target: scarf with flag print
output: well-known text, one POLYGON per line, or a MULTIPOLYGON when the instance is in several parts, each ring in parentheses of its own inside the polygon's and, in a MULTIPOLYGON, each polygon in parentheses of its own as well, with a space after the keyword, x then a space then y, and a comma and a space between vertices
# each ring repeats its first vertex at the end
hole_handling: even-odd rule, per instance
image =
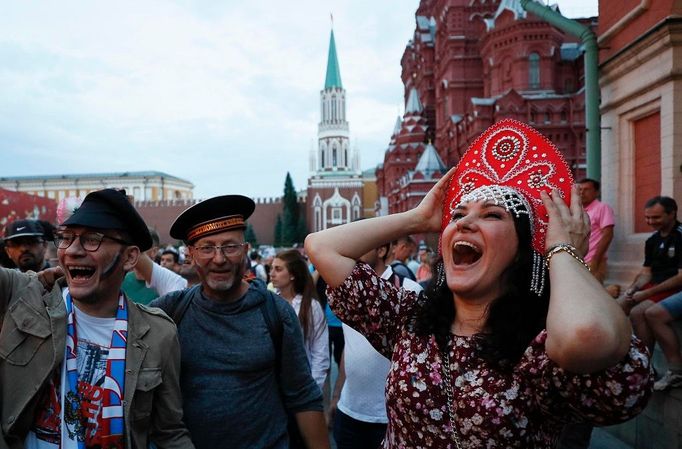
MULTIPOLYGON (((107 358, 105 379, 102 387, 104 391, 102 402, 100 425, 97 432, 109 440, 120 436, 122 442, 124 431, 123 404, 128 316, 126 300, 124 294, 120 293, 118 306, 110 345, 107 358)), ((66 383, 68 387, 64 400, 64 417, 68 413, 74 414, 78 419, 79 424, 76 428, 75 440, 79 449, 86 449, 85 420, 81 411, 81 395, 78 388, 78 361, 77 356, 78 342, 76 320, 72 298, 70 293, 66 295, 67 323, 66 356, 66 383)))

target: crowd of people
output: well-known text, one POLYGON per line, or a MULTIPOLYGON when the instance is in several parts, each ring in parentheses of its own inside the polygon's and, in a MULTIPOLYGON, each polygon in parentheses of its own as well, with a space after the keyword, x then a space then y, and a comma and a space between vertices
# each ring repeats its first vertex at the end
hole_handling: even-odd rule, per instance
POLYGON ((652 391, 682 386, 682 355, 673 323, 682 317, 682 230, 673 198, 655 197, 645 204, 644 217, 655 232, 646 242, 644 266, 628 288, 606 284, 608 251, 616 225, 613 210, 599 199, 600 182, 585 178, 574 184, 568 167, 551 143, 526 124, 505 120, 488 129, 412 211, 348 223, 307 236, 304 248, 285 249, 266 259, 245 241, 246 222, 256 208, 253 201, 242 195, 221 195, 196 204, 177 216, 169 231, 176 245, 161 244, 158 234, 148 227, 122 190, 106 189, 89 193, 73 212, 56 224, 20 219, 5 226, 0 274, 0 449, 117 448, 329 448, 331 436, 337 448, 588 448, 592 426, 623 422, 642 411, 652 391), (656 341, 668 361, 668 370, 654 383, 650 360, 656 341), (331 377, 331 364, 338 365, 338 376, 331 377), (416 241, 412 235, 439 237, 416 241))

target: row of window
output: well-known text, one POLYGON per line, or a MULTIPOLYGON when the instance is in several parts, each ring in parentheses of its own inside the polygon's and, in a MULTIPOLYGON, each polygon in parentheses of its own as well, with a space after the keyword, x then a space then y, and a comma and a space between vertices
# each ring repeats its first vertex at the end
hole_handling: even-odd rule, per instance
POLYGON ((343 207, 332 207, 327 209, 326 222, 324 220, 323 222, 322 207, 319 206, 314 208, 314 213, 315 229, 320 230, 324 229, 330 225, 338 225, 350 222, 361 218, 361 208, 357 205, 353 205, 351 212, 351 217, 346 217, 344 220, 343 207))
MULTIPOLYGON (((319 168, 324 168, 329 166, 334 167, 339 166, 337 144, 333 142, 331 153, 331 165, 329 165, 329 161, 325 158, 327 156, 324 145, 320 150, 319 168)), ((343 154, 343 158, 341 166, 349 166, 348 149, 344 147, 343 154)))
POLYGON ((330 102, 323 101, 321 107, 321 116, 323 122, 330 121, 334 122, 341 121, 345 121, 345 115, 346 117, 345 108, 345 99, 342 95, 340 98, 337 98, 336 94, 332 94, 330 102))
MULTIPOLYGON (((68 197, 84 197, 95 189, 76 190, 74 189, 64 189, 66 190, 28 191, 24 192, 29 194, 44 197, 58 201, 68 197)), ((150 187, 145 188, 144 192, 144 196, 142 196, 142 189, 139 187, 134 187, 131 189, 125 186, 121 187, 115 187, 126 190, 127 194, 132 195, 135 200, 148 200, 161 199, 159 198, 152 198, 152 188, 150 187)), ((170 191, 166 191, 165 199, 175 199, 192 198, 188 193, 177 190, 170 191)))

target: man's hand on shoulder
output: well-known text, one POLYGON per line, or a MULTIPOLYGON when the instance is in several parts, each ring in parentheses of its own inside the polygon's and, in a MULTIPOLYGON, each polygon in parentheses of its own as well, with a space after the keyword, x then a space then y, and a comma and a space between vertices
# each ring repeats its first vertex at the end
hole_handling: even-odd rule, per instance
POLYGON ((64 272, 61 267, 57 266, 57 267, 48 268, 41 271, 37 273, 38 279, 46 290, 51 290, 56 282, 59 278, 64 276, 64 272))

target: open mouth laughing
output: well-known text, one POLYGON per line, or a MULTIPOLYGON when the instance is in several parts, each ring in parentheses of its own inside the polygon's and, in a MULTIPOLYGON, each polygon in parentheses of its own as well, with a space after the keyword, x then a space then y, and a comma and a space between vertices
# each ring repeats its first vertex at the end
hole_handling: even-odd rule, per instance
POLYGON ((476 245, 470 242, 464 241, 458 241, 454 243, 452 252, 454 265, 457 266, 467 266, 475 263, 482 257, 482 250, 476 245))
POLYGON ((96 270, 93 267, 76 265, 71 265, 66 267, 72 280, 77 280, 82 281, 90 279, 94 274, 96 270))

